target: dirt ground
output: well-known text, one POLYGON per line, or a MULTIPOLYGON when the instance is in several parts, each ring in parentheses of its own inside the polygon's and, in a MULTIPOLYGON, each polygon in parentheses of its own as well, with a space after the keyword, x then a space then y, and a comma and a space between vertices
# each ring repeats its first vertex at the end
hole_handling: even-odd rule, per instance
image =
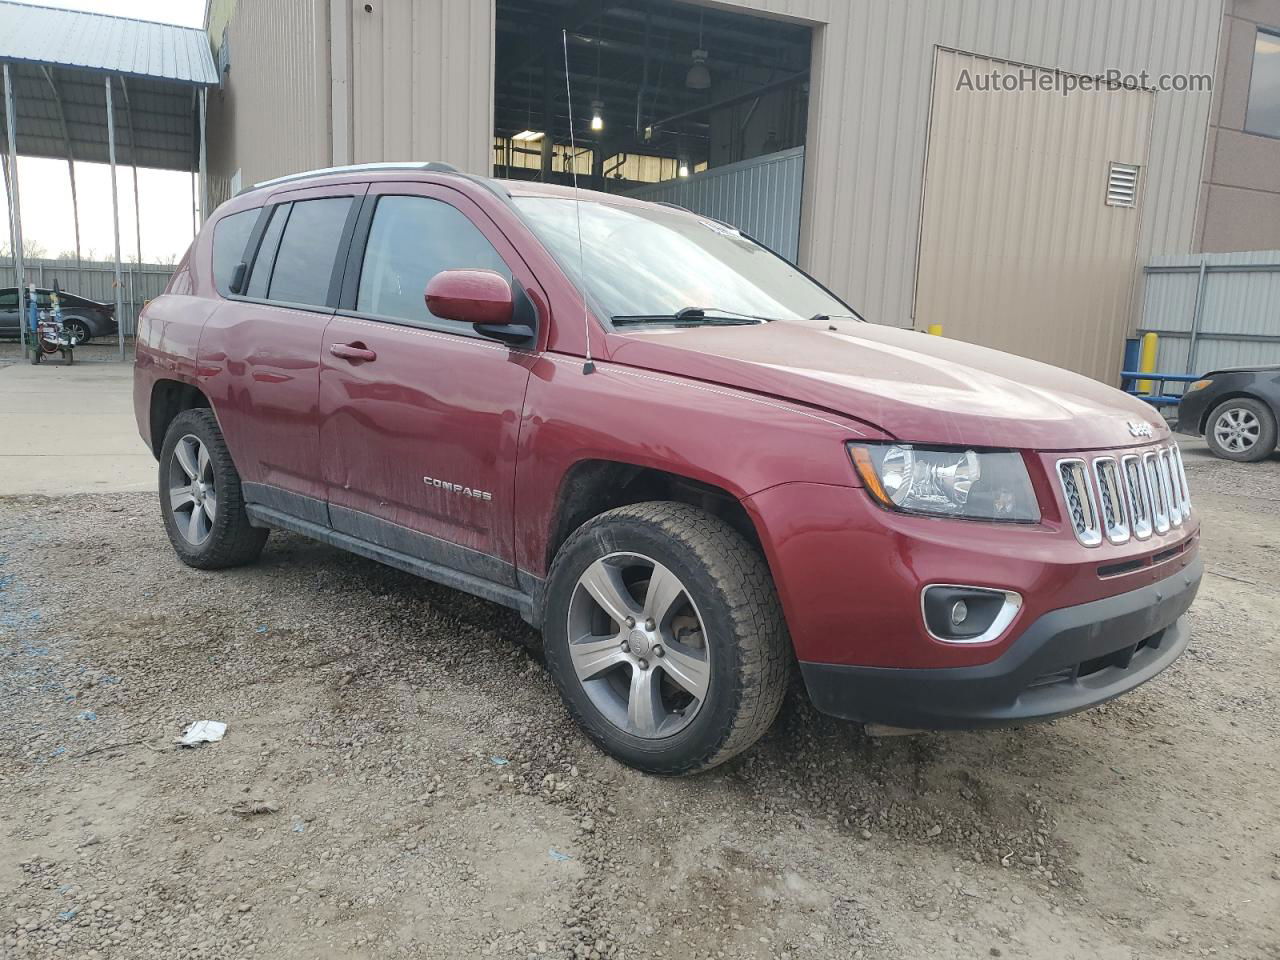
POLYGON ((244 957, 1089 958, 1280 958, 1280 636, 1280 457, 1256 466, 1220 462, 1189 440, 1189 467, 1209 572, 1193 611, 1193 647, 1163 677, 1100 710, 1024 730, 869 740, 856 727, 818 716, 793 694, 775 728, 756 749, 711 773, 680 781, 645 777, 604 758, 569 723, 520 619, 504 610, 290 535, 274 533, 258 566, 207 574, 180 565, 164 537, 154 494, 0 498, 0 957, 244 957), (227 721, 224 741, 182 751, 170 742, 190 720, 227 721))

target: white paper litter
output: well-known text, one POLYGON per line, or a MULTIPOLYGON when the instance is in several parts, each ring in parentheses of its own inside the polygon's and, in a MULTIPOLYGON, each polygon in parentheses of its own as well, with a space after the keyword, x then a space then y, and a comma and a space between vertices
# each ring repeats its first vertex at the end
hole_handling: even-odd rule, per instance
POLYGON ((205 742, 219 742, 223 737, 227 728, 227 723, 210 720, 201 720, 193 723, 186 728, 181 737, 174 739, 177 745, 187 747, 193 747, 205 742))

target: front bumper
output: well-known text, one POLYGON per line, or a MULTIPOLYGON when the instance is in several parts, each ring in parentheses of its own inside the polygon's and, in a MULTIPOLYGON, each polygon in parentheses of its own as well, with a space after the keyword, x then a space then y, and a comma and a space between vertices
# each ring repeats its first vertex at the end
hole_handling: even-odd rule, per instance
POLYGON ((1178 432, 1189 435, 1198 436, 1202 434, 1201 426, 1211 402, 1215 400, 1221 391, 1211 388, 1187 392, 1177 407, 1176 428, 1178 432))
POLYGON ((1204 569, 1199 556, 1169 577, 1125 593, 1045 613, 1029 625, 998 658, 986 664, 946 668, 897 668, 802 662, 800 666, 811 700, 820 711, 847 719, 918 729, 957 729, 1006 726, 1050 719, 1092 707, 1129 691, 1165 670, 1186 648, 1191 632, 1183 617, 1196 595, 1204 569))

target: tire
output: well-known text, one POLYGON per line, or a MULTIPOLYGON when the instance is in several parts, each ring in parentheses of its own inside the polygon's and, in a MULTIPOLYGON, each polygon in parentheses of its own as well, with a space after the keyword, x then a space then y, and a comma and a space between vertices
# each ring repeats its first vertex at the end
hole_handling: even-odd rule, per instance
POLYGON ((73 340, 73 346, 79 346, 89 342, 92 338, 92 333, 86 322, 78 318, 71 318, 64 322, 64 328, 73 340))
POLYGON ((201 569, 223 569, 252 563, 259 557, 269 533, 267 529, 252 526, 245 510, 240 480, 212 410, 203 408, 184 411, 175 418, 166 432, 159 460, 159 486, 161 511, 168 537, 180 559, 189 566, 201 569))
POLYGON ((1253 398, 1239 397, 1225 401, 1213 409, 1206 421, 1204 436, 1212 452, 1218 457, 1239 462, 1255 462, 1266 458, 1276 449, 1277 425, 1275 416, 1266 404, 1253 398))
POLYGON ((687 504, 650 502, 610 510, 581 526, 558 551, 548 579, 543 632, 547 666, 570 712, 593 742, 619 761, 646 772, 664 775, 688 774, 718 765, 754 744, 774 721, 786 693, 793 656, 780 604, 764 558, 729 524, 687 504), (584 580, 601 581, 602 572, 629 595, 615 597, 614 612, 647 613, 648 584, 667 584, 655 592, 654 605, 662 622, 647 619, 633 627, 606 612, 584 580), (633 723, 632 703, 643 701, 653 704, 654 723, 633 723), (646 676, 656 688, 656 700, 634 695, 646 676), (643 635, 661 642, 646 648, 643 635), (689 692, 697 687, 705 691, 700 698, 689 692), (571 632, 582 640, 570 644, 571 632))

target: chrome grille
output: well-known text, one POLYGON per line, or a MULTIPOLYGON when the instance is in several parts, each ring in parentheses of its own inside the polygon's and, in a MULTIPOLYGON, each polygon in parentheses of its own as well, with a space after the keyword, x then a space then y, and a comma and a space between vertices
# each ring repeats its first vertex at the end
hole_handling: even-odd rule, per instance
POLYGON ((1144 478, 1140 458, 1135 455, 1128 455, 1123 458, 1123 468, 1126 491, 1133 532, 1138 539, 1149 538, 1153 530, 1151 508, 1151 501, 1144 478))
POLYGON ((1184 463, 1179 446, 1175 442, 1171 448, 1176 467, 1179 484, 1181 499, 1182 513, 1184 518, 1189 518, 1191 509, 1191 501, 1184 463))
POLYGON ((1170 528, 1166 489, 1162 479, 1155 452, 1149 452, 1143 455, 1144 474, 1151 500, 1154 526, 1156 533, 1166 533, 1170 528))
POLYGON ((1066 459, 1058 461, 1057 468, 1068 511, 1068 515, 1077 539, 1083 544, 1091 546, 1100 544, 1102 537, 1094 493, 1084 459, 1066 459))
POLYGON ((1099 456, 1090 461, 1080 458, 1068 458, 1057 461, 1056 467, 1069 521, 1078 540, 1086 546, 1097 546, 1105 539, 1114 544, 1126 543, 1131 537, 1146 539, 1154 533, 1163 534, 1190 518, 1190 496, 1180 450, 1175 443, 1121 456, 1099 456))
POLYGON ((1094 473, 1098 485, 1100 514, 1102 526, 1108 540, 1118 544, 1126 542, 1130 539, 1130 530, 1129 519, 1126 511, 1118 461, 1111 457, 1101 457, 1094 460, 1094 473))
POLYGON ((1158 453, 1162 481, 1166 484, 1168 507, 1171 524, 1176 527, 1182 523, 1182 500, 1180 486, 1176 467, 1169 449, 1161 449, 1158 453))

